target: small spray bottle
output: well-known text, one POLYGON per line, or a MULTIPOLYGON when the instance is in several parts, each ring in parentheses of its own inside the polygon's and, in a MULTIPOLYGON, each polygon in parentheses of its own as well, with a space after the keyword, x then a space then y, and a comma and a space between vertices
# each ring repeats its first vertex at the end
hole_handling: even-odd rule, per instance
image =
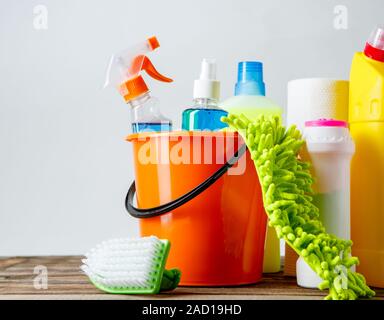
POLYGON ((108 68, 106 81, 104 87, 111 85, 115 86, 123 97, 127 104, 131 105, 131 115, 132 129, 133 133, 141 132, 172 131, 172 124, 171 120, 163 116, 158 107, 158 100, 151 96, 149 89, 140 73, 143 70, 154 79, 165 82, 172 82, 173 80, 162 75, 157 71, 149 59, 145 54, 149 53, 159 47, 159 43, 156 37, 151 37, 144 42, 135 45, 112 57, 108 68))
POLYGON ((218 103, 220 95, 220 82, 216 80, 216 62, 212 59, 202 59, 200 78, 195 80, 193 98, 194 105, 192 107, 185 110, 182 115, 182 130, 209 130, 213 131, 218 130, 227 126, 225 123, 221 122, 220 118, 227 115, 227 112, 218 107, 218 103))

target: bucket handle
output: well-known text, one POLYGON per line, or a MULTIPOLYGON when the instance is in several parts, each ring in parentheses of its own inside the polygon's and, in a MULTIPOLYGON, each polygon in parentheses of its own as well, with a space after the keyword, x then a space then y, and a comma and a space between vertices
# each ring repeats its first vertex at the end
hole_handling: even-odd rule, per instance
POLYGON ((131 185, 126 196, 125 201, 125 207, 130 215, 136 218, 150 218, 162 215, 174 210, 199 195, 209 187, 228 171, 229 168, 232 167, 245 152, 248 149, 244 143, 235 153, 233 157, 220 168, 203 182, 190 191, 176 199, 171 201, 167 203, 156 207, 143 209, 137 208, 133 205, 134 196, 136 191, 135 180, 131 185))

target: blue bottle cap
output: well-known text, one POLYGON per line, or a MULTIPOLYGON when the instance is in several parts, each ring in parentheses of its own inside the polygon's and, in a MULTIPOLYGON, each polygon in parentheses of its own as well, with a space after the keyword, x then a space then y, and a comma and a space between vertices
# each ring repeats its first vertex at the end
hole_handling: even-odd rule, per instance
POLYGON ((239 62, 238 67, 238 77, 237 82, 235 86, 235 95, 260 95, 265 96, 265 85, 263 81, 263 65, 261 62, 253 61, 242 61, 244 62, 239 62))

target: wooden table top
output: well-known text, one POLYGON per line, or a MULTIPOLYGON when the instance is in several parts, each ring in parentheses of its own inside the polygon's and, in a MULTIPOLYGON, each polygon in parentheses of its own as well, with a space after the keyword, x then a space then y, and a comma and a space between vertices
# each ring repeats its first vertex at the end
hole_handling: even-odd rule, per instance
MULTIPOLYGON (((81 256, 45 256, 43 257, 20 257, 0 258, 0 299, 196 299, 200 300, 209 299, 231 300, 242 299, 321 299, 327 294, 316 289, 306 289, 296 286, 296 278, 284 276, 282 272, 274 274, 265 274, 263 280, 257 284, 235 287, 179 287, 171 292, 154 295, 113 295, 103 293, 90 284, 86 276, 79 269, 81 256), (46 266, 48 273, 48 288, 36 289, 34 284, 36 280, 36 266, 46 266)), ((384 289, 376 289, 376 299, 384 299, 384 289)))

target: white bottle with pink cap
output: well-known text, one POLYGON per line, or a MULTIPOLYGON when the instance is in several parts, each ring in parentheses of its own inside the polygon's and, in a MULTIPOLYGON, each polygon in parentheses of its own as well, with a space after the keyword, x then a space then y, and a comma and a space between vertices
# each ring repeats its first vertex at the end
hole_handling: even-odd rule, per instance
MULTIPOLYGON (((303 135, 306 142, 306 146, 302 156, 306 160, 311 161, 312 165, 313 174, 315 178, 314 188, 314 203, 320 208, 320 217, 327 232, 343 239, 350 239, 350 163, 355 150, 354 143, 350 135, 347 122, 338 120, 328 119, 322 119, 318 120, 305 122, 305 127, 303 135)), ((298 285, 309 288, 315 288, 320 284, 321 280, 313 270, 306 264, 302 258, 299 258, 296 265, 297 281, 298 285)))

